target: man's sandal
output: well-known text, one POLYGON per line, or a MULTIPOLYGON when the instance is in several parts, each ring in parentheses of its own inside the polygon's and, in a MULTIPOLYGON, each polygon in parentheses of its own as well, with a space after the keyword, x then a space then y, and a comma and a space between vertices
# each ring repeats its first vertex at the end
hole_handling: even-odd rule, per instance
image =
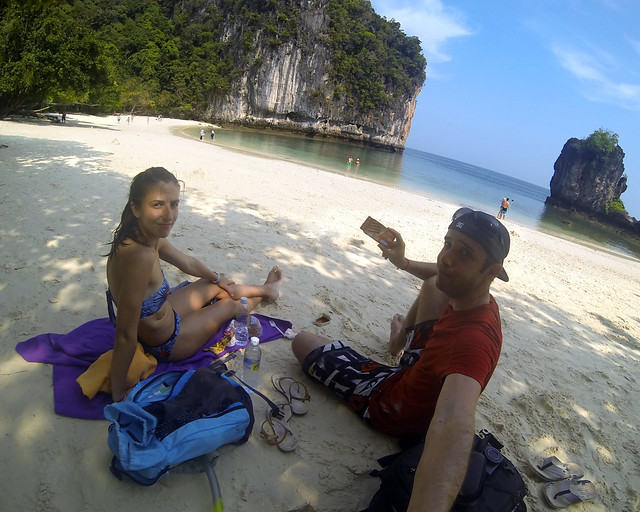
POLYGON ((535 458, 530 460, 530 464, 537 474, 547 481, 558 481, 570 478, 580 478, 584 476, 584 473, 578 465, 573 463, 564 463, 554 456, 544 458, 535 458))
POLYGON ((544 491, 544 495, 550 506, 557 509, 567 507, 584 501, 594 499, 597 495, 596 488, 592 482, 588 480, 568 479, 563 480, 546 484, 544 491))

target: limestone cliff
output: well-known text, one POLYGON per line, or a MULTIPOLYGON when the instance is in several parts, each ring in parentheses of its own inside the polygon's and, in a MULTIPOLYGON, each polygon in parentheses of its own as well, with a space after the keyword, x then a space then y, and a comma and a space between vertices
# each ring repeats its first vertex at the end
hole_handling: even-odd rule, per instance
MULTIPOLYGON (((292 35, 280 37, 268 23, 251 23, 251 17, 236 15, 229 11, 224 0, 206 0, 198 16, 215 11, 222 18, 221 38, 227 45, 238 70, 237 76, 231 77, 231 86, 227 92, 211 97, 203 118, 208 121, 303 132, 311 135, 335 137, 402 150, 409 133, 418 95, 424 80, 424 68, 408 70, 408 78, 403 78, 404 89, 394 86, 392 78, 377 79, 381 94, 381 105, 364 109, 349 93, 336 70, 335 29, 331 23, 329 8, 330 0, 295 0, 288 5, 294 5, 291 16, 295 16, 296 29, 292 35)), ((372 57, 371 51, 345 43, 344 52, 352 52, 355 59, 372 57)), ((361 3, 376 16, 368 2, 361 3)))
POLYGON ((609 152, 597 151, 590 147, 586 140, 573 138, 567 141, 554 165, 554 174, 550 183, 551 196, 546 199, 546 204, 584 213, 604 223, 619 226, 638 234, 640 233, 640 225, 624 211, 611 211, 612 202, 621 204, 620 197, 627 188, 627 179, 624 175, 624 152, 618 144, 609 152))
POLYGON ((627 187, 623 161, 625 152, 617 145, 612 152, 604 154, 594 151, 587 147, 584 140, 573 138, 566 143, 554 165, 554 174, 550 184, 551 196, 547 202, 579 210, 588 213, 606 213, 607 205, 614 201, 618 200, 627 187))

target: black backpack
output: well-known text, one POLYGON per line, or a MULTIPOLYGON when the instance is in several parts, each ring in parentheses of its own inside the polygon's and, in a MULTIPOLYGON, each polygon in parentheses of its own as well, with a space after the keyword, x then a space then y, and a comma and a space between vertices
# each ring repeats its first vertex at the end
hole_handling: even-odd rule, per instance
MULTIPOLYGON (((528 493, 525 483, 513 463, 499 451, 504 447, 490 432, 484 430, 475 435, 468 469, 461 490, 451 512, 526 512, 525 497, 528 493)), ((415 472, 425 444, 420 443, 403 452, 378 459, 383 469, 371 473, 381 478, 380 488, 374 496, 365 512, 406 512, 410 500, 415 472)))

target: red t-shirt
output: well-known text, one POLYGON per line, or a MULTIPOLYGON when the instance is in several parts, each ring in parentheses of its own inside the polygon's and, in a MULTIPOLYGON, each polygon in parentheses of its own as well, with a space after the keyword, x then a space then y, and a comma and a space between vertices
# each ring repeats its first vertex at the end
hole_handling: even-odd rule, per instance
POLYGON ((502 343, 501 322, 497 302, 490 296, 490 303, 471 310, 455 311, 449 306, 434 325, 432 334, 428 338, 418 361, 412 366, 398 371, 380 384, 370 399, 369 412, 373 426, 378 430, 396 436, 425 433, 431 421, 441 389, 447 376, 456 373, 471 377, 478 381, 484 390, 498 362, 502 343))

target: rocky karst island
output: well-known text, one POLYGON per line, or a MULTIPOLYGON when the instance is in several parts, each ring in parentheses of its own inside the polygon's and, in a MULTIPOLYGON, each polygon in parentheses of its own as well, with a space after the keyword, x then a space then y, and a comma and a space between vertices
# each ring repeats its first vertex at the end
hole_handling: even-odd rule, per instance
POLYGON ((626 212, 621 196, 627 188, 627 179, 623 162, 625 154, 618 144, 618 135, 607 130, 600 129, 595 131, 586 139, 571 138, 567 141, 554 165, 554 174, 550 183, 550 196, 546 199, 546 204, 586 215, 593 220, 615 227, 640 237, 640 223, 626 212))

